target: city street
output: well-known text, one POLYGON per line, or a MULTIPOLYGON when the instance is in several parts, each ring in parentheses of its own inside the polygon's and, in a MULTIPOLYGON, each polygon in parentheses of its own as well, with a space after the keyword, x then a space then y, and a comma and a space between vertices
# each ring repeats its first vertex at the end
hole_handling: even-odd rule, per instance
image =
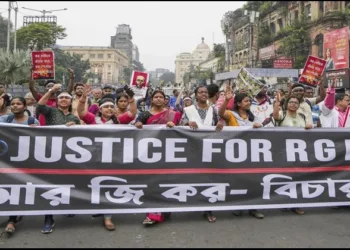
MULTIPOLYGON (((102 218, 93 219, 87 215, 79 215, 73 218, 68 218, 64 216, 55 216, 56 228, 52 234, 46 235, 41 234, 40 230, 43 222, 43 217, 37 216, 28 216, 18 225, 16 233, 12 238, 0 237, 0 248, 28 247, 32 248, 67 247, 109 247, 113 248, 122 247, 156 248, 161 247, 201 248, 216 247, 262 247, 266 248, 279 247, 309 247, 316 248, 321 247, 346 248, 350 247, 350 233, 348 228, 350 223, 350 209, 312 208, 314 209, 305 209, 305 215, 299 216, 291 212, 283 212, 279 210, 265 210, 265 219, 259 220, 245 214, 241 217, 236 217, 227 211, 215 213, 218 222, 210 224, 201 217, 201 213, 179 213, 173 214, 172 220, 146 229, 141 223, 144 218, 144 214, 117 215, 113 218, 117 226, 117 230, 113 232, 106 231, 102 225, 102 218)), ((4 229, 6 219, 2 216, 1 225, 4 229)))

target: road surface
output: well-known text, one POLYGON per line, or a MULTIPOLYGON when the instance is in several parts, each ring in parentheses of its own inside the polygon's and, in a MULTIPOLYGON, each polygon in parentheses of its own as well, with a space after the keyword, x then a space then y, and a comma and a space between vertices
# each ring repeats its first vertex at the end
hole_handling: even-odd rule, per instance
MULTIPOLYGON (((62 247, 90 247, 94 248, 101 247, 111 248, 124 247, 152 248, 165 247, 197 248, 220 247, 262 247, 266 248, 279 247, 305 247, 322 248, 329 247, 350 248, 350 208, 337 209, 325 208, 307 208, 305 215, 297 215, 291 212, 283 212, 279 210, 265 210, 265 219, 259 220, 245 214, 238 218, 228 211, 216 212, 217 219, 216 223, 209 223, 201 216, 202 212, 180 213, 172 214, 172 220, 146 228, 141 223, 144 218, 144 214, 114 215, 113 220, 117 226, 116 232, 108 232, 102 225, 102 217, 93 219, 87 215, 78 215, 73 218, 62 216, 55 216, 56 228, 52 234, 44 235, 40 232, 43 221, 43 216, 26 216, 18 226, 15 234, 10 238, 4 235, 0 238, 0 248, 10 248, 17 247, 21 248, 62 247)), ((1 227, 5 227, 6 217, 0 217, 1 227)))

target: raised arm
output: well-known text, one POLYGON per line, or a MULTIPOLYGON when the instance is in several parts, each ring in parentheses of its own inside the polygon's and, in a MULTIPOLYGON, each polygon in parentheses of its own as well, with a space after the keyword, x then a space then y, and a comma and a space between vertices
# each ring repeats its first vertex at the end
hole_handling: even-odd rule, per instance
POLYGON ((279 120, 280 116, 279 118, 280 106, 280 94, 278 93, 276 97, 276 100, 274 104, 273 114, 273 118, 276 120, 279 120))
POLYGON ((80 118, 81 119, 82 119, 88 114, 88 110, 86 106, 86 101, 87 97, 91 92, 91 87, 90 85, 86 85, 85 84, 83 93, 79 100, 77 107, 77 112, 80 118))
POLYGON ((221 106, 220 105, 219 111, 218 113, 220 117, 226 121, 231 118, 226 115, 225 116, 227 106, 229 102, 233 97, 232 91, 229 84, 226 85, 225 99, 221 106))
POLYGON ((61 88, 61 84, 55 84, 50 90, 46 92, 42 98, 38 101, 38 105, 46 105, 48 100, 49 100, 52 94, 53 93, 55 93, 61 88))
POLYGON ((125 85, 124 88, 125 92, 128 94, 129 98, 129 111, 134 119, 135 116, 136 117, 138 111, 136 102, 134 98, 134 93, 132 89, 127 85, 125 85))
POLYGON ((69 94, 72 94, 73 89, 74 85, 74 79, 75 77, 73 69, 69 68, 71 69, 68 69, 69 75, 69 82, 68 86, 67 91, 69 94))
POLYGON ((319 96, 317 96, 316 100, 316 104, 317 104, 321 102, 325 99, 326 94, 324 86, 323 76, 320 81, 320 83, 319 87, 320 91, 318 92, 320 92, 319 96))

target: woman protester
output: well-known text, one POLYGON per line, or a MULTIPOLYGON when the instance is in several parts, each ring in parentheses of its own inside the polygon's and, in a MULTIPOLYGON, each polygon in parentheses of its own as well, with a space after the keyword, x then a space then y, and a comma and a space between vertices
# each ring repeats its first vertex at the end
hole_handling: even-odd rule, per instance
MULTIPOLYGON (((184 109, 180 124, 183 126, 188 126, 193 129, 196 129, 203 126, 216 126, 216 131, 221 131, 223 127, 223 124, 218 115, 217 109, 214 104, 212 105, 208 104, 209 95, 208 90, 206 86, 200 86, 195 89, 194 94, 195 94, 196 104, 184 108, 184 109)), ((211 211, 205 211, 203 215, 208 222, 215 222, 216 218, 211 211)))
MULTIPOLYGON (((258 123, 258 120, 250 110, 250 107, 252 102, 250 97, 245 93, 239 93, 234 96, 234 101, 233 110, 227 110, 227 107, 230 101, 233 97, 232 91, 229 85, 227 83, 226 90, 225 99, 221 106, 219 110, 219 116, 226 121, 227 126, 251 126, 254 128, 259 128, 263 126, 261 123, 258 123)), ((252 216, 259 219, 263 219, 264 215, 257 210, 249 210, 248 213, 252 216)), ((233 214, 237 216, 241 216, 243 211, 234 211, 233 214)))
MULTIPOLYGON (((60 125, 64 125, 68 126, 75 125, 80 125, 80 121, 79 118, 75 116, 72 112, 72 97, 69 93, 64 91, 60 92, 61 88, 61 84, 54 84, 42 97, 38 102, 37 113, 45 118, 45 126, 60 125), (47 102, 54 97, 56 96, 57 107, 52 107, 47 105, 47 102)), ((52 232, 55 225, 52 215, 46 215, 45 217, 44 226, 41 231, 44 234, 48 234, 52 232)))
MULTIPOLYGON (((309 129, 313 128, 313 124, 309 124, 306 119, 306 116, 298 111, 300 104, 298 97, 293 95, 286 99, 284 104, 284 108, 281 107, 281 98, 278 93, 274 106, 273 117, 276 122, 275 126, 284 127, 299 127, 309 129)), ((305 211, 299 208, 291 208, 290 210, 299 215, 304 215, 305 211)), ((281 209, 285 212, 289 209, 281 209)))
MULTIPOLYGON (((13 97, 10 103, 11 113, 11 114, 4 115, 0 116, 0 123, 4 123, 17 124, 23 125, 36 126, 40 125, 39 121, 33 117, 27 115, 26 112, 27 108, 27 104, 25 99, 21 97, 13 97)), ((5 232, 9 234, 13 234, 15 231, 15 224, 21 220, 21 216, 17 217, 18 216, 9 216, 9 221, 8 219, 7 225, 5 229, 5 232)))
MULTIPOLYGON (((145 125, 163 124, 170 128, 178 125, 180 121, 181 115, 179 112, 172 111, 165 106, 165 93, 159 90, 157 90, 152 93, 151 98, 152 102, 151 105, 151 109, 143 112, 138 118, 135 125, 138 129, 142 129, 144 124, 145 125)), ((162 222, 166 219, 170 217, 170 213, 148 213, 146 218, 143 222, 144 225, 151 225, 162 222)))
MULTIPOLYGON (((98 104, 99 110, 97 116, 89 112, 84 104, 91 90, 90 86, 86 85, 84 88, 84 92, 82 96, 79 101, 77 108, 78 113, 80 118, 87 124, 128 124, 135 118, 137 111, 136 103, 133 97, 134 95, 133 91, 128 87, 128 95, 123 94, 119 94, 119 102, 123 99, 127 100, 127 105, 123 100, 123 104, 120 102, 119 112, 119 116, 118 114, 117 107, 112 96, 106 95, 101 98, 98 104), (130 109, 128 112, 126 109, 128 103, 130 109), (120 110, 120 107, 125 108, 120 110)), ((117 104, 118 102, 118 95, 117 97, 117 104)))
POLYGON ((4 93, 0 95, 0 117, 4 115, 6 115, 10 113, 10 111, 8 107, 10 106, 10 103, 11 99, 9 95, 5 93, 4 93))

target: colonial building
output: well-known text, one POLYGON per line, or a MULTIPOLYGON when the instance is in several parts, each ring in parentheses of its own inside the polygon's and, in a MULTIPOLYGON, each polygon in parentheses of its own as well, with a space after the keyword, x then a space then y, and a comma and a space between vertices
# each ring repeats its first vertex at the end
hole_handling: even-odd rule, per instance
POLYGON ((78 46, 62 46, 59 48, 71 54, 77 54, 82 56, 82 59, 87 60, 88 58, 91 66, 91 72, 100 75, 102 83, 118 83, 122 80, 124 67, 128 67, 129 63, 129 58, 122 52, 116 49, 108 47, 102 47, 78 46))
POLYGON ((185 73, 189 71, 190 67, 194 66, 198 66, 203 61, 207 60, 210 53, 210 49, 208 45, 204 42, 204 38, 202 38, 202 41, 196 48, 192 53, 185 52, 180 54, 176 57, 175 64, 175 70, 176 80, 175 78, 176 83, 178 83, 182 84, 183 82, 183 77, 185 73))
POLYGON ((140 62, 139 55, 139 51, 138 46, 134 45, 133 44, 133 48, 132 59, 133 61, 140 62))

